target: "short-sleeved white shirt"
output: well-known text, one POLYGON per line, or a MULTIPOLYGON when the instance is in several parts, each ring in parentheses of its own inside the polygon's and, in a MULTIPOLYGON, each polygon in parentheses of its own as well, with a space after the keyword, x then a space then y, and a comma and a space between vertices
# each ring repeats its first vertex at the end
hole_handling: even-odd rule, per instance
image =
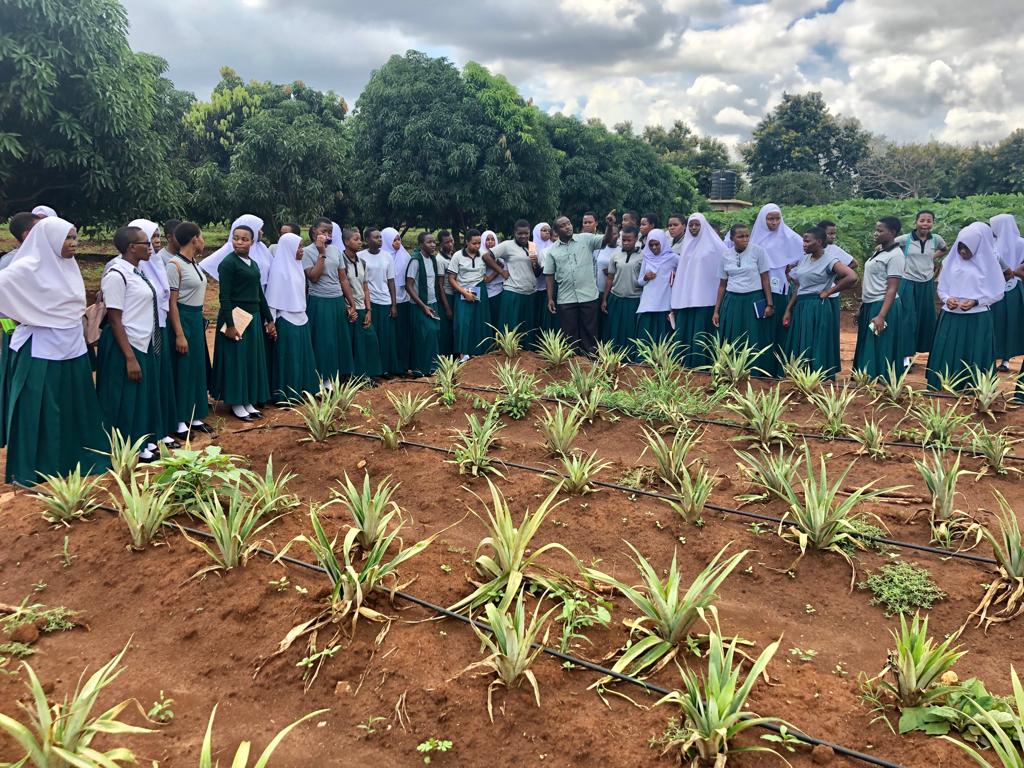
POLYGON ((118 257, 111 262, 108 270, 101 280, 104 303, 108 309, 122 310, 122 322, 131 346, 142 353, 148 353, 153 336, 156 317, 154 310, 155 295, 153 290, 144 278, 123 258, 118 257))
POLYGON ((357 254, 363 261, 367 269, 367 281, 370 291, 371 304, 390 306, 392 302, 387 280, 395 278, 395 266, 394 259, 387 253, 382 250, 375 254, 366 249, 357 254))

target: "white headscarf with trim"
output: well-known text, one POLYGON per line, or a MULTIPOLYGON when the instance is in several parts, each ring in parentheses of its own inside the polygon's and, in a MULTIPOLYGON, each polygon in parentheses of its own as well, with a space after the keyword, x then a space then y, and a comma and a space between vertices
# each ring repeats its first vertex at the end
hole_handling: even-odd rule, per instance
POLYGON ((66 329, 81 325, 86 306, 85 287, 77 261, 73 258, 63 258, 60 254, 68 234, 74 226, 68 221, 53 216, 44 218, 34 225, 11 264, 0 273, 0 313, 24 325, 48 328, 66 329))
POLYGON ((252 214, 243 214, 232 223, 226 242, 212 254, 204 259, 199 264, 200 268, 213 278, 218 279, 219 265, 228 254, 232 252, 232 236, 235 229, 241 226, 245 226, 252 230, 254 241, 247 256, 259 266, 261 274, 261 284, 265 288, 267 283, 272 257, 267 247, 259 240, 264 224, 262 219, 252 214))

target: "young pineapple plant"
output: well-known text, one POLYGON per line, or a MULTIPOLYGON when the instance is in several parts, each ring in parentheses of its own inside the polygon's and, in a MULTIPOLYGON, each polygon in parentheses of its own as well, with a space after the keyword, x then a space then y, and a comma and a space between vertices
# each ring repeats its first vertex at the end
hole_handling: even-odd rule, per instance
POLYGON ((343 420, 354 404, 357 396, 370 385, 370 380, 364 376, 358 376, 341 383, 339 376, 334 378, 327 393, 325 393, 323 381, 320 390, 321 397, 327 396, 332 397, 338 411, 338 417, 343 420))
POLYGON ((98 700, 105 689, 111 685, 124 670, 118 668, 127 649, 128 645, 81 684, 81 679, 72 696, 65 696, 63 702, 49 705, 47 691, 28 662, 21 662, 27 678, 26 686, 30 693, 32 705, 20 704, 27 717, 27 722, 22 722, 0 712, 0 728, 25 754, 17 762, 4 765, 38 768, 62 768, 66 766, 101 766, 115 768, 136 762, 134 753, 123 746, 101 751, 91 745, 97 735, 118 736, 151 733, 151 729, 131 725, 118 718, 132 704, 139 705, 134 699, 124 700, 102 712, 96 712, 98 700))
POLYGON ((805 400, 810 401, 821 389, 827 378, 826 371, 821 368, 812 368, 805 355, 791 355, 785 358, 779 358, 782 368, 784 378, 790 380, 795 388, 805 400))
MULTIPOLYGON (((605 573, 589 568, 583 573, 588 579, 610 586, 628 600, 640 614, 640 619, 623 621, 631 631, 631 642, 615 662, 611 670, 633 676, 658 671, 671 661, 699 621, 707 623, 706 614, 715 612, 716 592, 747 554, 747 550, 726 557, 727 547, 723 548, 683 591, 683 579, 675 551, 665 579, 661 578, 659 569, 654 566, 631 544, 627 543, 634 555, 634 561, 641 578, 641 585, 631 586, 605 573)), ((604 686, 611 678, 604 677, 590 687, 604 686)))
POLYGON ((664 502, 688 524, 699 524, 702 520, 702 513, 715 486, 715 478, 703 465, 696 461, 690 465, 684 467, 675 484, 669 484, 674 498, 665 498, 664 502))
POLYGON ((605 391, 604 387, 597 387, 581 393, 577 396, 576 403, 574 407, 582 420, 589 424, 593 424, 594 420, 598 418, 604 403, 605 391))
POLYGON ((874 379, 866 369, 855 369, 851 371, 850 380, 854 387, 858 389, 868 389, 874 386, 874 379))
POLYGON ((331 436, 337 433, 340 410, 332 390, 322 388, 320 393, 303 392, 296 400, 296 404, 286 408, 300 417, 309 433, 303 440, 314 442, 324 442, 331 436))
POLYGON ((742 451, 734 451, 740 460, 738 466, 740 470, 755 486, 764 491, 741 496, 740 500, 745 502, 775 499, 788 502, 797 479, 800 457, 794 452, 787 453, 781 445, 777 454, 764 449, 756 455, 742 451))
POLYGON ((538 339, 537 352, 549 368, 559 368, 569 362, 574 357, 574 351, 572 343, 562 330, 541 330, 538 339))
POLYGON ((544 438, 544 445, 550 455, 557 456, 565 456, 569 454, 573 443, 578 436, 584 420, 576 408, 567 408, 560 403, 552 409, 543 406, 543 416, 537 421, 537 425, 544 438))
POLYGON ((468 429, 459 433, 453 451, 453 459, 448 461, 458 467, 460 475, 468 473, 475 477, 487 472, 503 475, 492 463, 489 455, 499 433, 503 427, 495 410, 491 409, 481 420, 473 413, 466 414, 468 429))
POLYGON ((250 496, 254 504, 262 508, 262 515, 273 515, 287 512, 299 506, 300 502, 298 496, 288 491, 288 486, 295 477, 295 473, 285 471, 278 474, 274 474, 273 455, 271 454, 268 458, 263 476, 249 470, 242 470, 239 481, 246 494, 250 496))
POLYGON ((682 369, 680 361, 683 353, 683 346, 671 336, 657 341, 649 339, 635 340, 636 356, 640 363, 651 367, 656 375, 671 377, 680 373, 682 369))
POLYGON ((109 450, 105 454, 109 456, 111 467, 111 473, 126 483, 130 481, 138 466, 142 449, 149 440, 148 436, 144 436, 131 443, 115 426, 108 435, 109 439, 109 450))
POLYGON ((682 429, 676 429, 671 441, 666 440, 659 431, 642 426, 642 431, 647 444, 643 453, 649 453, 655 462, 658 475, 664 483, 670 486, 678 486, 686 470, 688 457, 693 446, 699 444, 703 431, 689 431, 682 429))
POLYGON ((724 407, 739 418, 751 435, 740 435, 730 440, 753 440, 767 450, 774 443, 792 445, 792 426, 784 419, 786 406, 790 396, 782 394, 778 384, 763 391, 754 391, 748 383, 745 394, 735 393, 732 402, 725 402, 724 407))
POLYGON ((923 400, 914 404, 908 412, 908 416, 913 416, 920 426, 920 443, 925 448, 933 448, 941 450, 948 450, 956 444, 956 436, 971 420, 970 414, 962 414, 957 412, 956 407, 944 408, 939 400, 934 398, 923 400))
POLYGON ((42 516, 46 522, 58 525, 70 526, 71 522, 88 517, 99 505, 98 494, 101 489, 99 478, 83 477, 80 464, 76 464, 75 470, 66 475, 42 475, 42 481, 49 486, 49 492, 32 493, 32 497, 41 500, 44 506, 42 516))
POLYGON ((596 451, 589 455, 577 453, 562 456, 558 475, 545 475, 548 479, 560 484, 562 489, 567 493, 573 495, 583 495, 595 492, 597 489, 591 484, 598 473, 611 466, 610 462, 598 461, 596 451))
POLYGON ((1002 384, 999 374, 994 367, 983 369, 975 366, 971 368, 968 377, 967 393, 972 396, 974 408, 977 413, 987 416, 994 421, 997 413, 1005 413, 1007 406, 1007 398, 1002 389, 1002 384))
POLYGON ((377 433, 379 438, 385 447, 390 450, 396 450, 401 446, 403 438, 403 434, 397 427, 393 427, 386 423, 380 423, 377 433))
POLYGON ((982 534, 992 547, 997 564, 997 571, 980 603, 968 618, 964 626, 977 616, 979 626, 984 626, 986 631, 992 624, 1010 621, 1024 613, 1024 541, 1015 511, 997 490, 996 495, 1000 508, 998 532, 986 527, 982 527, 982 534))
POLYGON ((569 363, 567 370, 569 386, 580 396, 594 390, 607 388, 609 384, 608 378, 600 367, 585 361, 574 360, 569 363))
POLYGON ((928 619, 916 614, 908 625, 907 617, 900 613, 900 628, 890 631, 896 648, 888 653, 888 664, 878 676, 877 689, 890 696, 901 710, 941 702, 945 696, 957 687, 942 684, 942 679, 967 652, 959 646, 952 646, 956 638, 950 637, 937 644, 928 634, 928 619))
POLYGON ((545 590, 554 590, 555 584, 551 580, 550 571, 542 567, 539 561, 547 553, 559 552, 565 555, 579 568, 576 556, 561 544, 550 543, 534 548, 532 542, 544 521, 562 502, 555 500, 561 486, 556 486, 534 511, 525 510, 520 523, 516 524, 507 500, 499 488, 487 478, 491 499, 490 505, 480 499, 485 509, 485 515, 474 513, 487 528, 488 535, 482 539, 476 550, 475 570, 483 582, 476 582, 477 588, 470 594, 451 606, 450 610, 457 611, 476 608, 483 603, 501 601, 503 610, 523 586, 534 584, 545 590))
POLYGON ((174 492, 173 487, 161 488, 147 478, 140 483, 134 477, 127 483, 117 475, 113 476, 120 492, 119 496, 111 493, 111 500, 129 531, 132 549, 143 550, 153 539, 163 526, 172 516, 175 510, 172 497, 174 492))
POLYGON ((703 766, 725 767, 728 756, 746 752, 770 752, 781 758, 773 749, 763 746, 736 746, 735 738, 748 729, 770 724, 791 727, 786 721, 775 717, 762 717, 749 710, 747 702, 754 684, 764 674, 781 641, 775 641, 764 649, 743 678, 743 663, 745 656, 737 653, 737 639, 724 643, 718 630, 709 634, 708 671, 703 678, 691 669, 679 667, 682 687, 659 700, 655 706, 673 704, 680 707, 681 715, 675 732, 666 744, 664 752, 678 748, 680 763, 696 768, 703 766))
POLYGON ((830 483, 825 456, 819 457, 817 472, 809 448, 804 444, 804 476, 799 479, 800 493, 792 486, 786 491, 789 508, 780 521, 778 532, 782 538, 797 545, 801 551, 790 570, 799 562, 809 548, 836 553, 848 563, 851 569, 851 592, 855 583, 856 573, 854 564, 848 550, 867 548, 858 533, 857 522, 867 515, 882 525, 876 514, 856 515, 855 511, 864 501, 899 490, 899 488, 872 489, 873 482, 847 493, 844 489, 845 480, 855 463, 848 464, 835 482, 830 483))
POLYGON ((400 484, 392 485, 390 474, 378 483, 376 488, 371 490, 370 478, 368 473, 364 475, 361 487, 356 486, 346 473, 340 491, 333 491, 332 495, 344 505, 351 515, 354 527, 358 531, 356 542, 365 550, 371 549, 377 541, 385 536, 392 519, 396 517, 401 519, 401 511, 393 496, 400 484))
POLYGON ((621 369, 625 366, 628 361, 628 355, 626 350, 618 348, 610 341, 602 341, 598 343, 596 350, 596 365, 600 370, 604 378, 609 381, 613 380, 621 369))
POLYGON ((710 362, 697 370, 707 370, 713 384, 733 388, 748 381, 753 374, 765 375, 765 371, 756 365, 759 358, 766 352, 768 348, 757 348, 745 341, 728 341, 714 334, 710 339, 700 341, 710 362))
POLYGON ((210 543, 203 539, 194 539, 182 530, 186 539, 202 550, 213 560, 212 564, 197 571, 192 578, 198 577, 210 572, 221 570, 225 571, 244 566, 253 553, 264 543, 257 537, 279 517, 267 518, 264 514, 264 506, 254 502, 237 487, 227 492, 228 503, 225 510, 219 494, 199 500, 194 512, 195 516, 206 524, 212 537, 210 543))
MULTIPOLYGON (((330 711, 324 708, 307 714, 287 726, 275 735, 257 759, 253 768, 266 768, 272 755, 280 744, 294 728, 307 720, 330 711)), ((215 763, 213 758, 212 737, 213 725, 217 710, 216 704, 211 712, 200 753, 199 768, 219 768, 219 763, 215 763)), ((250 741, 243 741, 238 746, 231 763, 231 768, 247 768, 251 745, 250 741)))
POLYGON ((852 434, 860 446, 858 454, 867 456, 879 462, 889 457, 889 452, 886 443, 886 433, 882 427, 881 422, 877 422, 873 419, 865 418, 863 427, 852 434))
POLYGON ((515 328, 497 328, 494 326, 489 326, 494 332, 494 348, 504 355, 505 357, 510 359, 516 356, 522 350, 525 337, 525 333, 521 330, 518 324, 515 328))
POLYGON ((970 446, 972 453, 983 458, 986 466, 983 471, 991 471, 998 475, 1006 475, 1011 472, 1020 473, 1018 469, 1009 467, 1007 462, 1013 454, 1013 446, 1019 444, 1022 440, 1010 438, 1005 429, 997 432, 991 432, 980 424, 977 428, 968 426, 968 432, 970 436, 970 446))
POLYGON ((973 531, 980 532, 979 527, 968 514, 956 508, 958 494, 957 485, 960 477, 967 473, 961 470, 961 455, 957 453, 951 465, 947 467, 944 461, 944 453, 932 450, 930 458, 923 461, 914 460, 915 465, 931 497, 930 524, 932 541, 946 548, 952 548, 957 540, 962 540, 973 531))
POLYGON ((531 668, 547 643, 550 629, 548 622, 555 608, 540 614, 541 605, 539 601, 530 617, 526 610, 523 591, 519 590, 514 605, 503 607, 490 603, 484 605, 486 623, 490 631, 484 631, 470 624, 488 655, 485 659, 469 665, 462 672, 480 669, 492 670, 496 677, 487 688, 487 706, 490 719, 493 723, 493 691, 498 686, 503 686, 510 690, 519 686, 525 679, 531 686, 537 706, 540 707, 540 694, 537 680, 531 668))
POLYGON ((849 430, 844 421, 844 417, 856 398, 856 391, 851 391, 845 383, 840 390, 833 384, 829 384, 821 389, 817 394, 811 396, 810 400, 823 418, 822 435, 828 439, 834 439, 845 436, 849 430))
POLYGON ((909 367, 904 367, 894 362, 890 362, 884 375, 875 380, 880 392, 872 404, 881 402, 884 406, 903 407, 910 405, 918 395, 908 380, 909 367))
POLYGON ((449 408, 453 406, 457 399, 457 389, 461 365, 455 357, 447 356, 438 356, 437 361, 437 367, 434 373, 434 390, 437 394, 442 405, 449 408))
POLYGON ((524 418, 527 414, 531 406, 538 398, 537 387, 538 382, 536 375, 521 368, 517 362, 511 361, 504 361, 497 364, 494 371, 502 391, 498 396, 494 404, 499 412, 517 420, 524 418))
POLYGON ((408 392, 399 395, 389 390, 386 394, 397 414, 396 430, 400 431, 414 424, 419 415, 437 403, 435 398, 427 393, 421 393, 415 394, 408 392))

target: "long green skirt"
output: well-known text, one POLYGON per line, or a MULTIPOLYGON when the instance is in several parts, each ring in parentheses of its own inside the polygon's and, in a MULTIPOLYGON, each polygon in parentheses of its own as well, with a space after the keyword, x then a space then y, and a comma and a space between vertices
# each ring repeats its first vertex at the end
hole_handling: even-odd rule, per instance
POLYGON ((0 448, 7 445, 7 426, 6 415, 9 398, 10 370, 13 356, 9 348, 11 335, 0 329, 0 448))
POLYGON ((803 355, 811 368, 822 368, 828 378, 833 378, 840 368, 840 354, 836 329, 837 317, 829 303, 832 299, 821 299, 817 293, 800 295, 794 307, 786 340, 785 353, 787 357, 803 355))
POLYGON ((412 345, 414 330, 414 315, 420 312, 419 308, 411 301, 397 303, 397 316, 395 320, 397 370, 393 371, 395 373, 404 374, 411 369, 411 363, 413 355, 412 345))
POLYGON ((343 297, 322 297, 308 296, 306 313, 317 373, 324 381, 338 376, 343 378, 353 373, 352 330, 347 314, 347 305, 343 297))
POLYGON ((357 310, 357 320, 352 329, 352 352, 354 363, 353 375, 371 378, 382 376, 384 372, 380 357, 380 350, 375 328, 377 318, 376 313, 371 312, 371 325, 367 329, 363 324, 366 314, 366 309, 357 310))
MULTIPOLYGON (((413 342, 411 348, 412 357, 411 362, 411 371, 418 376, 427 376, 432 375, 437 365, 437 358, 439 354, 439 344, 440 324, 439 320, 427 316, 419 306, 415 306, 415 312, 412 319, 413 327, 413 342)), ((438 303, 427 304, 435 313, 439 315, 438 303)))
POLYGON ((101 334, 98 347, 96 382, 96 391, 100 402, 105 410, 105 420, 109 427, 116 427, 125 438, 132 442, 147 436, 151 442, 155 442, 166 434, 163 409, 160 400, 160 387, 158 361, 151 344, 149 352, 143 353, 133 348, 134 355, 141 369, 141 381, 136 382, 129 379, 126 372, 126 359, 115 340, 112 329, 107 325, 101 334))
POLYGON ((282 318, 276 320, 277 339, 272 346, 274 360, 271 369, 271 393, 275 402, 293 402, 299 400, 303 392, 317 392, 319 387, 314 351, 312 343, 310 323, 295 325, 282 318))
POLYGON ((637 324, 638 316, 637 311, 640 301, 640 297, 620 297, 610 292, 607 303, 608 307, 607 316, 605 320, 603 339, 612 343, 615 348, 626 351, 631 361, 635 361, 636 357, 635 341, 637 337, 637 324))
POLYGON ((1014 288, 1004 294, 1004 298, 991 306, 993 324, 995 337, 995 348, 996 358, 1005 361, 1024 353, 1024 287, 1019 279, 1014 288))
POLYGON ((906 341, 903 345, 905 357, 920 352, 930 352, 933 348, 933 343, 936 330, 936 292, 934 280, 920 282, 903 278, 900 283, 898 292, 903 303, 906 341))
POLYGON ((496 294, 488 297, 489 312, 490 318, 488 322, 495 327, 500 327, 501 315, 501 310, 504 300, 505 291, 503 290, 496 294))
POLYGON ((774 316, 758 319, 754 311, 754 303, 764 299, 763 291, 740 293, 726 291, 720 309, 718 334, 722 340, 737 343, 745 343, 763 351, 754 364, 765 375, 772 375, 774 371, 774 333, 776 321, 774 316))
POLYGON ((192 421, 205 419, 208 414, 207 371, 209 363, 202 307, 195 307, 177 303, 181 326, 188 345, 188 353, 184 355, 173 352, 172 361, 176 411, 175 421, 189 425, 192 421))
POLYGON ((709 364, 710 360, 705 346, 716 332, 712 322, 715 307, 694 307, 674 310, 675 316, 675 338, 682 347, 682 364, 686 367, 694 368, 709 364))
POLYGON ((158 396, 161 408, 162 418, 161 436, 174 434, 177 430, 179 408, 176 403, 175 379, 173 369, 173 360, 177 355, 174 345, 174 339, 169 323, 159 330, 162 337, 162 343, 159 351, 155 353, 158 370, 158 381, 160 389, 158 396))
MULTIPOLYGON (((448 317, 443 307, 440 303, 438 313, 440 318, 439 335, 439 355, 450 356, 454 353, 453 346, 453 318, 448 317)), ((450 308, 454 307, 455 295, 446 294, 446 298, 450 308)))
POLYGON ((882 308, 884 300, 862 304, 858 318, 858 330, 852 370, 864 370, 873 378, 885 375, 891 363, 897 371, 902 371, 904 344, 902 336, 906 328, 903 313, 902 298, 897 295, 886 316, 886 327, 877 335, 868 328, 869 324, 882 308))
MULTIPOLYGON (((548 294, 546 290, 544 291, 538 291, 533 294, 536 320, 535 323, 538 332, 546 330, 560 330, 561 326, 558 313, 553 314, 548 311, 548 294)), ((556 300, 557 298, 557 286, 556 288, 556 300)))
POLYGON ((536 334, 535 303, 534 294, 520 294, 506 289, 502 294, 500 306, 499 319, 496 325, 502 329, 517 329, 524 334, 524 346, 530 346, 535 342, 536 334))
POLYGON ((218 330, 215 340, 213 362, 213 380, 210 391, 214 398, 230 405, 242 405, 270 402, 270 390, 266 347, 260 311, 258 304, 238 304, 241 308, 253 315, 253 320, 239 341, 231 341, 218 330))
POLYGON ((646 343, 659 342, 672 336, 673 331, 668 322, 668 311, 662 312, 642 312, 637 314, 636 321, 635 338, 646 343))
POLYGON ((4 419, 8 426, 8 441, 5 480, 31 486, 40 481, 39 474, 68 474, 79 464, 85 474, 99 474, 109 469, 109 458, 104 454, 110 445, 102 423, 100 406, 92 380, 92 370, 88 355, 65 361, 53 361, 31 358, 31 338, 15 353, 11 353, 9 396, 4 419))
POLYGON ((489 303, 485 288, 481 285, 480 300, 475 302, 466 301, 460 297, 456 297, 454 312, 454 352, 459 355, 481 355, 488 351, 492 334, 491 330, 488 326, 489 316, 489 303))
POLYGON ((958 389, 964 389, 971 383, 970 375, 975 367, 984 371, 991 370, 995 362, 994 331, 991 311, 967 313, 942 311, 937 324, 933 346, 928 359, 926 375, 928 387, 933 390, 940 389, 939 374, 943 372, 954 377, 963 377, 958 389))
POLYGON ((401 366, 398 355, 398 327, 397 318, 390 317, 390 305, 372 304, 372 322, 376 332, 379 358, 384 374, 403 374, 406 369, 401 366))

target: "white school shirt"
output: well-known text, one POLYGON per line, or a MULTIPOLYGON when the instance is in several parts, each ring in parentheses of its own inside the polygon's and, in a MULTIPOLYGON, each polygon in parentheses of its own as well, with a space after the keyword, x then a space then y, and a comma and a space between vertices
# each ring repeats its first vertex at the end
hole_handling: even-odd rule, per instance
POLYGON ((154 292, 144 278, 123 258, 119 257, 111 261, 108 269, 101 282, 104 301, 108 309, 117 309, 122 311, 122 320, 129 342, 133 348, 143 353, 148 353, 155 331, 154 292))
POLYGON ((671 298, 672 288, 669 281, 672 275, 677 269, 679 258, 673 252, 673 256, 665 260, 656 270, 654 279, 644 282, 644 277, 649 267, 646 258, 642 262, 640 270, 639 279, 643 286, 637 313, 654 312, 668 312, 671 308, 671 298))
POLYGON ((11 351, 18 351, 30 338, 32 341, 31 358, 55 361, 73 360, 86 354, 87 350, 82 326, 60 329, 33 326, 17 325, 9 344, 11 351))
MULTIPOLYGON (((394 260, 389 254, 382 250, 375 254, 363 249, 357 256, 362 259, 367 269, 367 283, 369 287, 371 303, 380 306, 391 306, 391 295, 386 280, 395 279, 395 265, 394 260)), ((397 281, 396 283, 396 300, 397 298, 397 281)))

